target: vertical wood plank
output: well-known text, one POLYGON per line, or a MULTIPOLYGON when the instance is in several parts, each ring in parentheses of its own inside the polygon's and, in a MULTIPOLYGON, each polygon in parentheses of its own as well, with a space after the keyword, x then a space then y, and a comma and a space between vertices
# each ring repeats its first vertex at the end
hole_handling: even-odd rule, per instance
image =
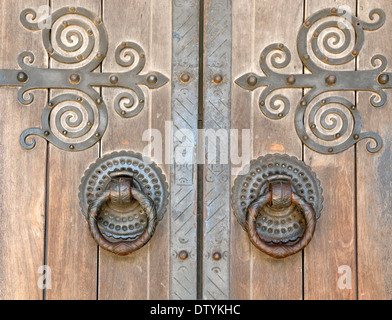
MULTIPOLYGON (((0 92, 2 104, 2 113, 0 119, 0 191, 0 299, 42 299, 43 293, 36 283, 42 275, 37 272, 44 262, 45 208, 46 186, 46 143, 41 140, 32 151, 23 150, 19 142, 19 136, 26 129, 39 126, 41 110, 46 105, 47 93, 44 89, 34 92, 35 98, 33 104, 29 106, 24 106, 17 102, 17 88, 0 88, 0 92)), ((1 0, 0 9, 2 16, 0 23, 0 68, 9 69, 19 69, 17 62, 18 55, 25 51, 31 51, 35 57, 34 67, 47 68, 48 64, 47 56, 42 44, 40 34, 24 29, 19 18, 22 11, 26 8, 37 8, 43 5, 47 5, 47 1, 13 1, 1 0)))
MULTIPOLYGON (((269 1, 256 1, 255 9, 256 15, 254 35, 255 35, 254 58, 252 62, 254 71, 259 71, 259 57, 264 48, 273 43, 283 43, 292 52, 292 61, 283 72, 296 74, 301 72, 302 66, 297 54, 296 43, 297 31, 303 19, 303 1, 276 1, 273 7, 269 1)), ((298 300, 302 298, 302 255, 298 254, 285 260, 279 261, 271 258, 258 251, 255 247, 252 247, 252 299, 283 299, 298 300), (291 288, 285 291, 281 288, 291 288)), ((253 142, 254 158, 271 153, 285 153, 302 159, 302 148, 295 131, 294 123, 295 109, 302 94, 301 90, 282 90, 276 93, 285 95, 291 103, 291 112, 283 120, 273 121, 265 117, 258 108, 259 98, 259 91, 254 93, 253 108, 254 116, 254 122, 253 126, 254 138, 253 142)))
MULTIPOLYGON (((172 63, 172 0, 155 1, 151 0, 151 20, 152 22, 150 31, 151 51, 150 69, 161 72, 169 78, 171 77, 172 63)), ((148 299, 155 300, 170 299, 170 267, 169 263, 170 257, 170 247, 169 242, 170 230, 171 204, 169 203, 168 208, 163 221, 161 221, 154 237, 156 241, 152 241, 150 245, 149 282, 149 294, 148 299)), ((169 187, 171 183, 170 168, 170 164, 165 161, 167 153, 171 152, 170 148, 170 143, 167 144, 165 139, 169 133, 165 131, 166 122, 171 121, 171 81, 162 88, 150 91, 151 105, 151 128, 162 133, 162 145, 163 153, 161 162, 157 161, 165 174, 169 187)))
MULTIPOLYGON (((99 300, 116 299, 148 299, 148 282, 149 272, 148 260, 150 248, 149 244, 127 257, 120 257, 100 249, 99 262, 99 300)), ((111 1, 104 1, 104 14, 110 42, 107 58, 103 64, 103 72, 125 71, 125 69, 115 63, 115 49, 124 41, 132 41, 138 43, 146 53, 146 71, 151 60, 150 41, 150 0, 121 0, 116 2, 115 6, 111 5, 111 1)), ((125 90, 104 88, 103 95, 109 107, 108 111, 110 122, 108 129, 102 140, 102 155, 117 151, 130 149, 135 152, 142 152, 144 147, 142 140, 143 131, 150 127, 151 99, 147 99, 143 111, 136 117, 132 119, 123 119, 112 109, 116 95, 125 90)), ((142 88, 146 96, 146 89, 142 88)))
MULTIPOLYGON (((306 163, 310 165, 320 180, 324 193, 324 208, 320 219, 318 223, 315 235, 312 241, 305 251, 304 298, 308 300, 323 299, 356 299, 356 285, 355 281, 356 265, 355 226, 355 158, 354 147, 338 155, 322 155, 305 148, 304 158, 306 163), (341 290, 338 286, 341 268, 347 266, 352 270, 352 289, 341 290)), ((343 6, 350 6, 354 15, 356 11, 356 0, 306 0, 306 6, 305 19, 321 9, 343 6)), ((353 62, 343 66, 329 67, 330 70, 336 69, 341 70, 354 70, 356 64, 353 62)), ((356 98, 352 92, 345 93, 339 92, 338 95, 346 98, 354 103, 356 98)), ((323 97, 334 95, 334 93, 327 93, 323 97)))
MULTIPOLYGON (((392 230, 392 211, 391 184, 392 170, 391 166, 392 134, 392 116, 390 110, 392 103, 391 90, 385 90, 388 98, 386 105, 379 109, 372 108, 369 102, 371 94, 362 92, 358 93, 358 107, 361 113, 364 132, 376 132, 383 139, 384 145, 383 149, 376 154, 369 154, 366 149, 366 142, 358 143, 357 152, 357 173, 358 189, 357 193, 358 227, 358 298, 366 300, 388 300, 392 299, 392 269, 391 265, 392 253, 390 238, 392 230)), ((371 10, 379 7, 386 13, 386 23, 380 30, 366 33, 365 44, 358 58, 358 70, 364 70, 373 69, 370 62, 372 57, 378 54, 384 55, 389 63, 386 71, 391 73, 392 47, 388 44, 392 30, 392 9, 388 0, 364 1, 360 0, 358 4, 358 16, 365 21, 370 21, 368 17, 371 10)))
MULTIPOLYGON (((99 154, 99 149, 97 145, 85 151, 74 153, 62 151, 50 144, 49 151, 49 188, 48 211, 47 261, 52 270, 52 282, 53 288, 47 292, 47 298, 51 300, 83 299, 88 300, 96 299, 97 269, 97 247, 88 230, 88 226, 79 206, 78 191, 81 178, 91 162, 95 161, 99 154)), ((52 12, 64 7, 78 6, 85 8, 101 17, 101 0, 51 0, 52 12)), ((52 60, 51 68, 72 68, 72 66, 64 65, 52 60)), ((61 90, 51 90, 51 98, 59 94, 61 90)))
MULTIPOLYGON (((130 0, 117 1, 114 7, 111 1, 104 1, 104 18, 107 24, 110 43, 108 57, 103 63, 103 72, 123 72, 126 70, 115 63, 115 49, 124 41, 132 41, 140 45, 146 53, 146 65, 141 74, 146 74, 151 71, 158 71, 169 77, 171 68, 171 10, 170 1, 130 0)), ((99 299, 167 299, 169 290, 169 248, 168 227, 170 212, 166 212, 164 220, 159 223, 156 233, 150 243, 138 251, 127 257, 119 257, 100 249, 99 276, 99 299)), ((146 99, 146 104, 141 113, 132 119, 123 119, 113 110, 114 98, 125 89, 103 89, 103 95, 109 106, 109 114, 110 124, 106 134, 102 141, 102 150, 103 154, 121 150, 131 150, 149 156, 145 150, 148 144, 143 138, 143 134, 149 129, 160 130, 164 142, 165 122, 170 120, 170 83, 153 92, 142 86, 146 99)), ((163 166, 158 160, 158 164, 162 169, 169 183, 169 166, 163 166)))
MULTIPOLYGON (((260 55, 264 48, 273 43, 284 43, 292 53, 292 61, 284 71, 288 73, 301 73, 302 69, 300 61, 296 56, 296 30, 302 22, 303 12, 303 1, 275 1, 274 6, 270 6, 270 1, 245 1, 237 0, 233 2, 234 11, 233 28, 233 80, 248 72, 262 74, 258 63, 260 55)), ((236 249, 232 251, 231 273, 232 297, 246 299, 302 299, 302 259, 300 254, 282 261, 274 260, 259 251, 251 245, 247 235, 233 217, 231 245, 236 249), (285 291, 281 288, 291 288, 285 291)), ((271 153, 287 153, 302 159, 302 149, 301 144, 296 135, 294 125, 294 108, 301 95, 301 90, 282 90, 277 92, 286 96, 292 105, 292 111, 283 119, 279 121, 273 121, 265 117, 258 108, 260 94, 263 88, 259 89, 252 93, 248 93, 234 85, 233 92, 232 127, 240 129, 250 128, 252 136, 252 159, 271 153)))
MULTIPOLYGON (((253 64, 253 50, 245 50, 242 48, 249 48, 253 46, 253 27, 243 28, 245 22, 250 20, 252 16, 251 24, 253 25, 254 21, 253 13, 254 5, 254 1, 238 0, 232 0, 232 68, 233 80, 245 73, 249 72, 249 66, 253 64)), ((231 254, 231 259, 230 270, 231 298, 241 300, 249 300, 251 296, 250 288, 251 288, 251 244, 247 234, 239 225, 235 217, 231 216, 231 232, 230 236, 231 254)), ((250 94, 233 84, 232 89, 232 100, 231 127, 240 131, 244 129, 251 130, 253 123, 253 106, 250 94)), ((231 179, 232 186, 236 177, 232 174, 231 179)), ((239 142, 245 143, 241 138, 239 142)))

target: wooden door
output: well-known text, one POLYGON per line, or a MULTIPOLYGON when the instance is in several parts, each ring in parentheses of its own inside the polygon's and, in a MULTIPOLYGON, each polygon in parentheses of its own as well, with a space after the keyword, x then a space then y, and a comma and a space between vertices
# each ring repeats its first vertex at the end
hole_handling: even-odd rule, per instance
MULTIPOLYGON (((16 0, 0 0, 0 10, 3 14, 0 24, 0 93, 4 109, 0 118, 0 168, 1 172, 0 213, 0 299, 164 300, 227 299, 249 300, 254 299, 392 299, 389 234, 392 229, 390 171, 391 154, 390 83, 376 78, 370 90, 329 90, 321 95, 324 100, 338 95, 355 105, 361 116, 361 132, 375 132, 383 141, 383 147, 375 153, 368 152, 368 140, 364 139, 340 152, 327 154, 315 151, 296 133, 296 107, 309 91, 309 87, 290 88, 284 85, 279 91, 292 106, 281 120, 271 120, 261 112, 259 98, 265 87, 245 91, 235 80, 248 73, 264 76, 260 66, 260 54, 269 45, 281 42, 291 53, 291 62, 278 72, 289 75, 311 74, 297 53, 297 32, 312 15, 323 9, 345 10, 364 22, 365 36, 362 47, 346 64, 327 67, 332 71, 359 71, 379 68, 381 60, 392 61, 392 52, 386 44, 392 27, 392 11, 387 0, 273 0, 16 0), (60 147, 49 137, 35 137, 36 144, 30 151, 19 137, 28 128, 41 128, 44 107, 78 86, 50 84, 23 94, 23 86, 30 81, 18 73, 21 69, 19 54, 28 51, 34 53, 34 61, 25 58, 23 63, 40 69, 43 77, 57 70, 75 71, 73 64, 59 62, 47 49, 41 30, 31 31, 20 20, 28 7, 37 13, 38 18, 66 9, 70 16, 81 8, 88 10, 94 18, 90 27, 106 28, 108 52, 92 58, 100 60, 89 79, 120 74, 130 68, 118 58, 118 50, 128 42, 136 43, 144 53, 145 65, 140 75, 160 74, 169 81, 160 87, 139 85, 144 96, 140 113, 129 119, 116 111, 117 98, 127 89, 102 81, 93 88, 107 110, 107 128, 96 137, 97 141, 82 150, 75 150, 79 145, 60 147), (314 237, 304 251, 285 259, 277 260, 259 251, 250 241, 233 212, 232 204, 234 179, 252 159, 275 153, 293 156, 307 164, 317 175, 323 189, 323 208, 314 237), (140 153, 154 160, 165 175, 170 194, 166 212, 153 237, 144 247, 125 258, 101 249, 92 238, 80 207, 78 195, 82 177, 91 164, 111 153, 124 150, 140 153), (369 101, 381 84, 387 102, 380 108, 373 108, 369 101), (366 26, 381 17, 368 14, 379 7, 386 15, 385 23, 372 32, 366 26), (35 96, 32 102, 21 104, 31 93, 35 96)), ((328 40, 331 47, 342 45, 344 32, 328 40)), ((75 32, 61 39, 73 46, 79 33, 75 32)), ((67 23, 59 22, 53 26, 52 39, 56 41, 54 27, 66 29, 67 23)), ((26 14, 27 22, 37 22, 32 14, 26 14)), ((390 72, 388 64, 382 74, 390 72)), ((351 80, 345 78, 349 89, 351 80)), ((50 21, 41 21, 45 27, 50 21)))

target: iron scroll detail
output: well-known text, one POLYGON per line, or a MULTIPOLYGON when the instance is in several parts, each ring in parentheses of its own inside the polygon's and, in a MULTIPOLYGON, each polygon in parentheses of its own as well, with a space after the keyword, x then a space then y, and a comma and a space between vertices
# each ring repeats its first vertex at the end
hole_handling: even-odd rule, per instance
POLYGON ((22 52, 17 59, 21 70, 0 69, 0 86, 19 87, 18 99, 24 106, 33 103, 34 96, 30 91, 41 89, 66 89, 66 93, 53 97, 43 109, 41 119, 41 127, 28 129, 21 134, 20 143, 25 149, 33 149, 36 144, 35 136, 39 136, 62 150, 71 151, 80 151, 88 149, 97 143, 103 136, 106 130, 108 122, 108 114, 106 104, 98 89, 102 87, 121 88, 125 90, 115 98, 114 105, 115 110, 122 118, 129 118, 134 117, 142 111, 145 104, 145 95, 140 86, 145 86, 152 90, 162 87, 170 80, 159 72, 142 73, 146 62, 146 55, 142 47, 133 42, 125 41, 118 46, 115 52, 115 61, 127 71, 114 73, 102 72, 93 72, 101 65, 107 54, 109 42, 107 32, 102 20, 93 13, 83 8, 75 7, 64 7, 54 12, 43 21, 38 21, 36 12, 32 9, 24 9, 20 16, 21 23, 27 29, 33 31, 41 31, 43 45, 49 57, 61 65, 68 65, 63 69, 46 69, 33 66, 35 58, 32 52, 22 52))
POLYGON ((295 126, 298 136, 306 146, 315 151, 324 154, 336 154, 344 151, 364 139, 371 139, 367 144, 367 150, 372 153, 380 151, 383 145, 382 139, 375 133, 362 132, 362 124, 361 117, 356 105, 341 97, 335 96, 325 98, 319 97, 326 92, 353 91, 367 91, 373 93, 369 103, 374 107, 378 108, 384 106, 387 100, 384 89, 392 89, 391 73, 386 73, 387 59, 381 55, 376 55, 370 60, 374 70, 342 71, 330 70, 328 66, 344 65, 352 61, 359 55, 364 43, 365 31, 373 31, 383 27, 386 18, 383 10, 377 9, 372 10, 369 15, 371 23, 362 21, 343 10, 334 8, 322 10, 308 18, 300 28, 297 39, 297 46, 298 54, 304 66, 310 72, 305 74, 286 74, 274 71, 287 67, 291 61, 291 54, 288 48, 283 44, 278 43, 267 46, 261 53, 259 64, 265 76, 261 76, 254 73, 248 73, 242 76, 235 81, 237 85, 244 89, 252 91, 261 87, 265 87, 259 98, 259 108, 264 115, 273 120, 283 119, 290 111, 290 102, 284 95, 275 93, 276 91, 289 88, 298 89, 309 89, 299 102, 295 112, 295 126))

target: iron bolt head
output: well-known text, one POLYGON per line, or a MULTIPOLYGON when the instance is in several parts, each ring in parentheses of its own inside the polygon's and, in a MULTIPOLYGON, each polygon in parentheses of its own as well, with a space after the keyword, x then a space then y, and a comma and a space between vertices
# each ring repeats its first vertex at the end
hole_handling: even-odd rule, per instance
POLYGON ((288 76, 286 81, 288 85, 294 85, 296 81, 296 79, 294 75, 290 75, 289 78, 288 76))
POLYGON ((119 79, 118 76, 114 75, 113 75, 111 76, 110 76, 109 80, 111 84, 115 84, 118 83, 119 79))
POLYGON ((248 85, 253 87, 256 86, 256 85, 258 81, 257 77, 253 75, 252 75, 248 77, 247 81, 248 85))
POLYGON ((222 83, 223 79, 223 77, 219 74, 218 74, 214 76, 213 80, 215 84, 219 84, 222 83))
POLYGON ((378 82, 382 85, 385 85, 389 82, 390 78, 389 80, 389 75, 387 74, 381 74, 378 78, 378 82))
POLYGON ((184 250, 180 252, 178 256, 180 260, 184 261, 188 259, 189 255, 187 251, 184 250))
POLYGON ((80 75, 76 73, 72 73, 69 78, 70 83, 73 84, 79 84, 81 80, 81 79, 80 75))
POLYGON ((23 83, 27 81, 28 79, 28 77, 26 73, 24 72, 19 72, 17 75, 17 79, 18 81, 23 83))
POLYGON ((156 75, 152 74, 147 77, 147 82, 151 85, 155 85, 158 81, 158 79, 156 75))
POLYGON ((187 83, 189 82, 191 78, 189 74, 187 73, 183 73, 181 76, 181 80, 183 83, 187 83))
POLYGON ((331 86, 336 84, 337 79, 335 75, 331 75, 327 76, 325 80, 327 85, 331 86))
POLYGON ((215 252, 212 256, 213 260, 218 261, 220 261, 222 257, 221 253, 219 252, 215 252))

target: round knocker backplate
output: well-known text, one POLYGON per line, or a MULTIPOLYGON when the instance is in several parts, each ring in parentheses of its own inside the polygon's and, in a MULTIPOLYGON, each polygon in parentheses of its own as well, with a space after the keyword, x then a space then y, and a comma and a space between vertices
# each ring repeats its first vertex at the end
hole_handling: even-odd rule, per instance
MULTIPOLYGON (((276 183, 288 186, 288 196, 289 204, 279 209, 279 203, 271 206, 268 205, 260 207, 255 217, 255 231, 259 240, 272 247, 275 245, 289 246, 299 241, 304 235, 307 227, 303 214, 297 205, 292 204, 292 199, 290 199, 293 194, 297 195, 314 210, 316 219, 320 217, 323 201, 322 190, 320 182, 310 168, 301 161, 292 156, 275 154, 261 157, 251 162, 250 166, 248 171, 241 174, 236 178, 232 192, 232 205, 235 216, 245 231, 249 231, 249 210, 250 206, 264 196, 269 195, 271 185, 276 185, 276 183)), ((277 197, 272 194, 270 199, 279 199, 279 194, 277 197)), ((271 190, 284 190, 276 187, 271 190)))
MULTIPOLYGON (((168 185, 165 177, 159 167, 141 155, 130 151, 114 152, 99 159, 87 169, 82 179, 79 190, 80 208, 87 219, 88 207, 93 201, 103 195, 112 180, 111 177, 117 173, 128 172, 132 175, 131 187, 142 192, 147 196, 153 200, 156 208, 158 221, 162 220, 165 212, 168 201, 168 185)), ((97 218, 97 223, 100 230, 106 237, 119 240, 132 240, 137 238, 143 233, 147 226, 148 220, 145 212, 137 201, 133 200, 126 206, 119 206, 110 201, 104 204, 97 218)))

